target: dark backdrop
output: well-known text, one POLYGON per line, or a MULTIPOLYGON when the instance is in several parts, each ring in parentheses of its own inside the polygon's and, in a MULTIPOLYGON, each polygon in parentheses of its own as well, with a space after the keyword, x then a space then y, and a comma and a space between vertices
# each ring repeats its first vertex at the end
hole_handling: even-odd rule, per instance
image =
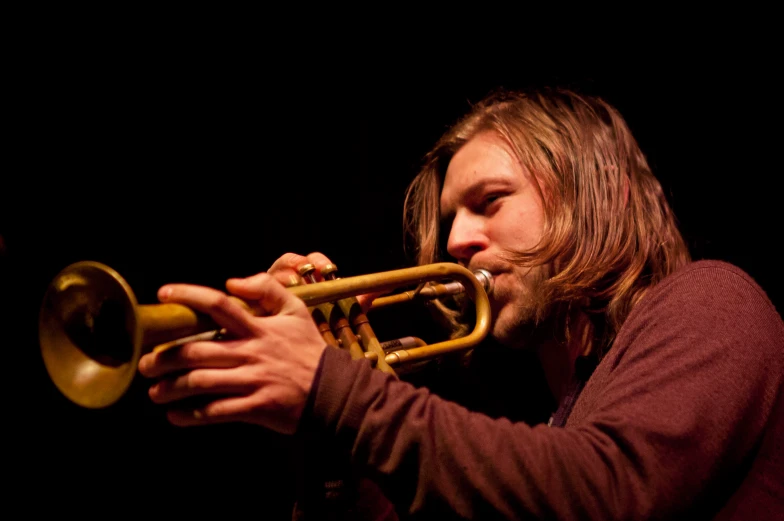
POLYGON ((36 319, 41 297, 53 275, 71 262, 90 258, 111 265, 129 281, 141 302, 153 302, 156 289, 167 281, 184 281, 221 287, 225 278, 263 271, 283 252, 323 251, 339 265, 344 276, 407 266, 400 228, 403 193, 429 146, 469 105, 494 88, 558 84, 602 95, 623 112, 663 183, 696 258, 726 259, 749 271, 781 309, 784 298, 776 251, 782 221, 777 183, 781 170, 771 102, 777 86, 765 63, 737 59, 695 63, 686 57, 640 58, 633 65, 613 70, 562 65, 539 70, 510 61, 499 67, 476 61, 408 68, 405 59, 375 62, 344 60, 322 54, 289 60, 184 46, 142 51, 129 44, 120 49, 49 41, 15 64, 8 161, 2 179, 3 293, 12 364, 8 368, 13 416, 4 421, 19 442, 9 449, 18 459, 17 486, 48 491, 38 508, 77 512, 90 508, 158 510, 223 508, 226 515, 260 508, 269 519, 286 518, 292 492, 294 443, 287 438, 238 424, 181 430, 166 424, 162 411, 148 403, 143 382, 136 381, 129 394, 109 410, 84 411, 68 403, 49 382, 38 352, 36 319))

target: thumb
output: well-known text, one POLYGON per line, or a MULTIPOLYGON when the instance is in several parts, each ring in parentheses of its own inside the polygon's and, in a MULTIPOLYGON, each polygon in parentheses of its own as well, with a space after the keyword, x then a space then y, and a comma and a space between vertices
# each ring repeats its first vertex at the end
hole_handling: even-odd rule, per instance
POLYGON ((305 309, 304 303, 285 288, 280 281, 265 271, 247 278, 233 278, 228 280, 226 284, 227 290, 234 295, 243 299, 257 302, 263 312, 270 314, 292 314, 301 309, 305 309))
POLYGON ((384 295, 387 292, 375 292, 359 295, 356 298, 360 305, 363 312, 367 312, 370 308, 374 300, 384 295))

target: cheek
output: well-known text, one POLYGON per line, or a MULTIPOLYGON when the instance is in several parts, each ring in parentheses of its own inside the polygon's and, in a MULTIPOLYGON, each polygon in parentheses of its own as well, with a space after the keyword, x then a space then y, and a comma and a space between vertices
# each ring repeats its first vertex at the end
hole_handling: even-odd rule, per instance
POLYGON ((510 212, 506 215, 501 216, 492 228, 492 238, 507 249, 518 251, 528 249, 536 245, 542 237, 543 229, 543 218, 541 212, 533 211, 518 211, 516 212, 510 212))
POLYGON ((526 206, 524 210, 520 212, 519 218, 521 225, 521 231, 526 240, 530 241, 530 245, 538 243, 542 237, 544 228, 544 211, 540 200, 537 199, 526 206))

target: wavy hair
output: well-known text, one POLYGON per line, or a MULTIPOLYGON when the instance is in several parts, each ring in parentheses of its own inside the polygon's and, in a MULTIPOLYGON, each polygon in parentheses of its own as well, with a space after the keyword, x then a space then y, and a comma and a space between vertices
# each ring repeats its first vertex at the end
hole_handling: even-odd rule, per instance
MULTIPOLYGON (((517 159, 533 175, 543 202, 544 224, 543 240, 533 250, 508 252, 512 262, 527 266, 549 265, 549 277, 538 286, 537 299, 546 305, 538 306, 537 319, 542 319, 547 309, 581 310, 588 313, 594 326, 593 342, 599 355, 612 341, 634 306, 649 288, 690 260, 688 249, 658 180, 654 176, 643 153, 625 121, 616 109, 602 99, 565 89, 551 88, 535 91, 496 91, 473 106, 471 111, 448 130, 425 157, 423 166, 407 190, 404 207, 404 224, 409 247, 413 245, 417 264, 437 263, 445 254, 441 246, 439 200, 447 166, 456 152, 478 133, 492 131, 507 142, 517 159)), ((449 310, 440 306, 441 313, 450 314, 449 310)))

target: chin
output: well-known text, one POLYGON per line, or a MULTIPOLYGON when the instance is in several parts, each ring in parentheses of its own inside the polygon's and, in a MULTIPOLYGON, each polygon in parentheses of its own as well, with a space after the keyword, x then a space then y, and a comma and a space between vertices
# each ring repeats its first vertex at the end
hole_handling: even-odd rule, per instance
POLYGON ((508 304, 493 313, 494 318, 491 333, 492 337, 500 344, 511 348, 520 348, 530 344, 531 335, 536 326, 534 318, 535 316, 535 311, 532 307, 523 305, 516 306, 508 304))
POLYGON ((505 317, 502 312, 494 322, 491 334, 496 341, 502 345, 513 348, 521 347, 521 340, 523 330, 527 329, 524 322, 520 321, 520 317, 505 317))

